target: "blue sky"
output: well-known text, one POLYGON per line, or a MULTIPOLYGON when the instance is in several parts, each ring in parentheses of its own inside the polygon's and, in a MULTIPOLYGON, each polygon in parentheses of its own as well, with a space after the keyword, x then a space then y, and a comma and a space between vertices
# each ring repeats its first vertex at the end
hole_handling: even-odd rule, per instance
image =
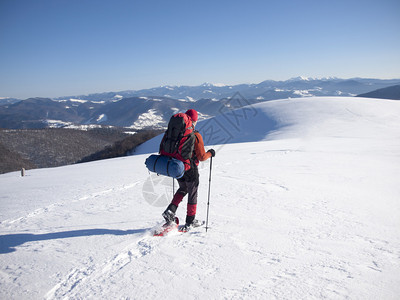
POLYGON ((0 97, 50 97, 147 88, 163 85, 196 85, 206 82, 231 84, 244 83, 257 83, 268 79, 283 80, 300 75, 314 77, 336 76, 342 78, 362 77, 375 78, 400 78, 400 0, 359 1, 349 0, 308 0, 244 1, 137 0, 0 0, 0 97))

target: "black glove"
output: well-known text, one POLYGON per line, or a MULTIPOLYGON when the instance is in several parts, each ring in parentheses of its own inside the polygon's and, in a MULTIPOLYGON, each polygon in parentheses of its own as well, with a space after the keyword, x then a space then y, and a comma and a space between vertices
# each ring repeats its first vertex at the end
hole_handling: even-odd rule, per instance
POLYGON ((215 157, 215 150, 213 149, 208 150, 207 152, 211 153, 211 156, 214 157, 215 157))

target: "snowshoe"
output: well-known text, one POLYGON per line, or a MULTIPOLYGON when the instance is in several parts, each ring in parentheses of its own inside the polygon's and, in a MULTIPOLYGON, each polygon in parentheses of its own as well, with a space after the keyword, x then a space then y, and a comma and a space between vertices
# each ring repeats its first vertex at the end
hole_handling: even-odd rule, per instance
POLYGON ((180 226, 178 230, 180 232, 187 232, 194 228, 199 227, 205 224, 205 222, 204 221, 200 221, 196 219, 191 222, 193 223, 182 225, 184 226, 180 226))
POLYGON ((178 217, 174 217, 174 220, 172 221, 168 221, 158 229, 157 229, 153 232, 153 236, 164 236, 168 234, 171 231, 178 228, 179 224, 179 220, 178 217))

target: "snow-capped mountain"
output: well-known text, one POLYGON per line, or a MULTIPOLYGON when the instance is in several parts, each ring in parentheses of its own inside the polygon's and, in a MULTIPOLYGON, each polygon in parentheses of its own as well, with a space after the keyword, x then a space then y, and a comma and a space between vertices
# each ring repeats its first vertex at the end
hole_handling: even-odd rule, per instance
MULTIPOLYGON (((212 181, 209 187, 210 161, 201 163, 197 218, 205 221, 207 214, 208 191, 210 186, 209 229, 199 228, 185 234, 174 232, 163 238, 150 236, 151 229, 162 222, 161 214, 172 197, 172 178, 150 175, 143 163, 150 152, 157 152, 159 138, 143 144, 138 155, 64 167, 28 171, 24 178, 17 172, 0 175, 0 299, 284 299, 397 299, 400 292, 399 276, 400 264, 400 193, 398 181, 400 174, 400 101, 348 97, 313 97, 270 101, 227 111, 216 117, 198 123, 208 148, 217 150, 212 165, 212 181)), ((180 219, 185 220, 186 203, 186 198, 176 213, 180 219)))
POLYGON ((282 99, 283 92, 292 97, 298 97, 296 91, 307 91, 308 96, 353 96, 400 83, 400 79, 386 80, 357 78, 349 79, 342 79, 334 77, 314 78, 300 76, 284 81, 267 80, 257 84, 247 84, 229 85, 221 83, 204 83, 198 86, 164 86, 148 89, 132 91, 111 92, 107 93, 76 96, 65 97, 57 99, 80 98, 95 101, 110 101, 117 95, 127 98, 132 97, 151 96, 166 97, 187 100, 192 99, 197 100, 205 98, 218 99, 232 97, 237 91, 243 96, 250 99, 254 99, 264 97, 264 100, 282 99))
POLYGON ((218 115, 223 111, 226 105, 230 105, 232 99, 239 98, 240 106, 265 101, 277 99, 319 96, 354 96, 364 92, 368 92, 400 83, 400 80, 354 79, 323 78, 319 79, 302 77, 298 77, 285 81, 264 81, 258 84, 251 84, 229 85, 205 83, 199 86, 167 86, 137 91, 110 92, 106 93, 66 97, 54 99, 32 98, 12 104, 0 105, 0 127, 7 128, 42 128, 52 126, 95 125, 106 125, 128 127, 136 129, 153 128, 164 128, 171 114, 191 108, 198 110, 202 118, 218 115))

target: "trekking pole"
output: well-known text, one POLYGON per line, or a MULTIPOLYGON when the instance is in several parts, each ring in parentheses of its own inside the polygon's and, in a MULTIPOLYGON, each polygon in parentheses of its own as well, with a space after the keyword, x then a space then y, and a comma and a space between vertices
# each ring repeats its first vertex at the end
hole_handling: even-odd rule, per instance
POLYGON ((175 180, 176 179, 172 178, 173 182, 173 198, 175 194, 175 180))
POLYGON ((206 228, 206 233, 208 230, 208 221, 209 213, 210 197, 211 183, 211 179, 212 163, 212 156, 210 162, 210 166, 209 183, 208 196, 207 211, 206 228))

